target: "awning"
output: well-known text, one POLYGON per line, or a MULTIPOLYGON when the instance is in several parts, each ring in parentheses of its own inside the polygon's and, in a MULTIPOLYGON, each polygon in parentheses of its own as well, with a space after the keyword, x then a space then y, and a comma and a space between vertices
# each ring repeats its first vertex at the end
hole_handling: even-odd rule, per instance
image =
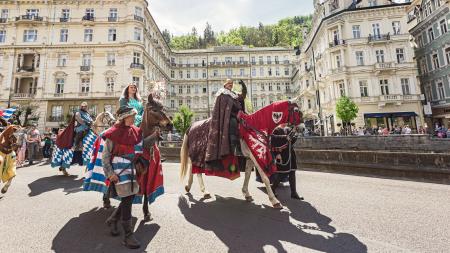
POLYGON ((388 113, 366 113, 364 114, 364 118, 386 118, 405 117, 414 117, 419 116, 414 112, 390 112, 388 113))

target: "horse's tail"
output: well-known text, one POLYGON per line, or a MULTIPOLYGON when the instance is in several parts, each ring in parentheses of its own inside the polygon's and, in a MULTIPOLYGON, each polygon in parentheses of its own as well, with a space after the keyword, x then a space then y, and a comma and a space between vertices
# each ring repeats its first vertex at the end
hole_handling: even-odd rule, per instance
POLYGON ((183 180, 187 174, 189 158, 188 151, 188 136, 186 133, 184 136, 182 145, 180 153, 180 167, 181 165, 180 176, 181 180, 183 180))

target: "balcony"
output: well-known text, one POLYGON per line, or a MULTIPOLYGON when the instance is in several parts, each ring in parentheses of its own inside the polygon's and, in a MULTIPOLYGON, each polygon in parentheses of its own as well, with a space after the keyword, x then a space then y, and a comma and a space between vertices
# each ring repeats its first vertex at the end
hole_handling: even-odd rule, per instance
POLYGON ((41 17, 34 15, 23 15, 16 17, 15 21, 43 21, 43 17, 41 17))
POLYGON ((131 63, 130 66, 130 68, 137 69, 145 70, 145 66, 143 64, 137 63, 131 63))
POLYGON ((85 66, 80 66, 80 71, 85 72, 91 71, 91 66, 89 65, 85 66))
POLYGON ((383 62, 379 63, 376 63, 374 66, 375 70, 381 71, 388 70, 392 70, 394 67, 395 66, 394 63, 390 62, 388 63, 383 62))
POLYGON ((346 41, 344 40, 334 40, 333 42, 329 43, 329 47, 331 48, 342 45, 346 45, 346 41))
POLYGON ((61 17, 60 20, 60 22, 69 22, 69 18, 65 17, 61 17))
POLYGON ((108 22, 117 22, 118 21, 118 17, 108 17, 108 22))
POLYGON ((134 15, 134 20, 142 22, 144 22, 144 18, 137 15, 134 15))
POLYGON ((64 116, 60 115, 56 115, 58 116, 49 116, 48 121, 51 122, 60 122, 64 121, 64 116))
POLYGON ((0 23, 7 23, 8 21, 8 19, 6 18, 0 18, 0 23))
POLYGON ((18 72, 35 72, 35 68, 32 66, 21 66, 18 68, 18 72))
POLYGON ((86 15, 82 17, 82 21, 95 21, 95 17, 91 15, 86 15))
POLYGON ((18 99, 33 99, 35 96, 35 94, 31 93, 14 93, 12 96, 13 98, 18 99))
POLYGON ((369 34, 368 41, 369 43, 378 42, 382 42, 389 41, 390 39, 390 33, 386 33, 388 34, 379 34, 375 35, 369 34))
POLYGON ((331 72, 333 73, 331 74, 336 74, 344 72, 347 70, 345 66, 342 66, 334 69, 333 68, 331 72))

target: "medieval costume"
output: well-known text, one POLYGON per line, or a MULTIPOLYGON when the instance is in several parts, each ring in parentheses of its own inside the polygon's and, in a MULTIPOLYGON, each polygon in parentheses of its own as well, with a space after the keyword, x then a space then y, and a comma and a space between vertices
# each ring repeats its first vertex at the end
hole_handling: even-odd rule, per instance
POLYGON ((27 137, 27 144, 26 144, 28 153, 28 157, 29 165, 33 164, 34 159, 36 159, 39 152, 40 145, 41 139, 39 130, 37 129, 35 124, 34 123, 29 131, 28 130, 27 137))
POLYGON ((274 193, 280 182, 285 176, 289 177, 289 183, 291 191, 291 198, 295 199, 299 199, 303 200, 303 198, 299 196, 296 190, 296 174, 297 166, 296 155, 293 146, 296 141, 296 137, 291 134, 291 128, 282 126, 277 126, 274 130, 270 138, 272 149, 272 153, 275 158, 277 166, 277 173, 274 174, 271 179, 273 179, 272 190, 274 193))
POLYGON ((87 104, 88 103, 84 102, 81 105, 80 110, 79 110, 75 113, 75 117, 76 125, 74 130, 75 132, 74 142, 75 150, 81 150, 82 148, 82 141, 83 139, 87 134, 93 121, 88 111, 87 110, 87 104))
POLYGON ((143 106, 141 97, 139 96, 139 92, 137 86, 134 84, 129 84, 123 91, 121 96, 119 100, 120 107, 122 107, 126 106, 134 108, 137 112, 135 119, 134 125, 138 127, 139 127, 142 121, 142 119, 144 111, 144 106, 143 106), (136 92, 134 97, 130 97, 128 90, 130 86, 134 86, 136 88, 136 92))
POLYGON ((231 89, 233 85, 231 80, 228 80, 224 85, 225 87, 220 89, 217 93, 215 103, 209 128, 208 139, 208 143, 206 151, 205 161, 209 166, 209 167, 221 169, 219 161, 228 155, 233 154, 237 156, 242 156, 240 149, 240 143, 238 126, 237 115, 239 111, 243 111, 245 107, 244 100, 244 96, 234 93, 231 89))
POLYGON ((141 168, 148 168, 148 165, 143 164, 142 147, 146 147, 153 146, 157 138, 156 134, 143 139, 142 131, 137 127, 133 125, 127 125, 125 120, 129 117, 133 117, 137 114, 136 110, 130 107, 121 107, 117 112, 119 122, 102 134, 105 144, 102 156, 102 162, 105 175, 110 181, 109 187, 112 197, 121 197, 121 202, 119 206, 107 220, 107 224, 111 226, 111 234, 114 236, 120 235, 117 226, 120 217, 125 235, 123 243, 127 248, 139 248, 141 243, 134 237, 131 212, 133 200, 135 196, 139 191, 139 184, 137 180, 137 174, 141 168))

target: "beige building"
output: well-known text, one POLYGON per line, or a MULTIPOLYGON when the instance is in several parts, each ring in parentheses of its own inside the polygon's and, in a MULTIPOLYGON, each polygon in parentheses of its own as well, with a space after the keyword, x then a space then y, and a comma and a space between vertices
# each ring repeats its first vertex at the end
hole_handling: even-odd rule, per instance
POLYGON ((297 60, 297 69, 294 73, 294 85, 300 86, 301 104, 307 120, 307 126, 311 128, 323 125, 324 133, 329 135, 339 131, 337 124, 342 122, 336 115, 336 103, 342 95, 350 97, 359 107, 358 118, 354 121, 357 127, 387 127, 391 128, 396 125, 410 125, 414 130, 423 124, 423 116, 420 87, 416 77, 417 69, 414 59, 414 53, 410 44, 405 11, 409 3, 396 4, 387 0, 365 0, 361 1, 343 0, 330 0, 322 1, 314 0, 315 10, 312 30, 305 41, 300 55, 297 60))
POLYGON ((147 8, 147 1, 142 0, 13 0, 0 1, 0 84, 2 91, 0 98, 0 106, 31 104, 38 108, 40 128, 57 128, 82 101, 88 101, 90 112, 95 115, 104 110, 115 111, 123 87, 130 82, 136 83, 144 95, 152 81, 169 81, 171 50, 164 41, 158 28, 147 8))
POLYGON ((186 50, 174 52, 171 59, 171 81, 169 85, 169 95, 167 101, 167 106, 173 112, 183 104, 191 108, 195 113, 194 120, 206 119, 209 115, 214 104, 215 94, 222 86, 227 77, 233 79, 235 83, 242 79, 248 87, 248 97, 252 104, 254 110, 258 109, 278 100, 295 97, 297 90, 291 85, 292 67, 291 59, 294 53, 292 49, 274 47, 268 48, 253 48, 237 46, 219 47, 202 50, 186 50))

